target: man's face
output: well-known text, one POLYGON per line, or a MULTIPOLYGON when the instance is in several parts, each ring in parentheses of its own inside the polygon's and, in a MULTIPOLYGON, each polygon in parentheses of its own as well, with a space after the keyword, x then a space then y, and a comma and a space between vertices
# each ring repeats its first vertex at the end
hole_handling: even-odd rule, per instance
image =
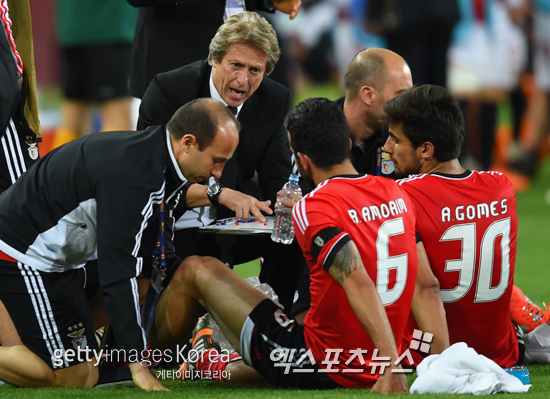
POLYGON ((378 92, 377 100, 373 105, 370 117, 372 119, 371 123, 377 124, 377 131, 382 127, 380 120, 384 114, 383 107, 387 102, 396 97, 402 92, 412 86, 412 77, 410 69, 407 64, 398 61, 397 63, 388 65, 387 74, 387 81, 383 89, 378 92))
POLYGON ((219 63, 213 61, 212 71, 213 82, 219 94, 229 106, 236 107, 245 102, 257 89, 261 83, 265 74, 268 57, 264 52, 252 44, 238 43, 231 45, 228 51, 219 63))
POLYGON ((231 158, 238 144, 239 137, 238 131, 233 121, 229 121, 219 125, 214 139, 207 147, 200 150, 197 143, 192 144, 187 147, 186 156, 178 161, 184 175, 190 183, 200 183, 210 180, 208 179, 212 176, 219 180, 227 160, 231 158))
POLYGON ((394 164, 396 175, 400 177, 406 177, 412 174, 419 174, 422 164, 420 154, 420 147, 415 149, 409 139, 405 135, 402 129, 402 123, 391 125, 389 129, 389 136, 382 150, 389 154, 394 164))
POLYGON ((305 169, 298 156, 295 156, 296 163, 298 170, 300 174, 308 184, 312 187, 316 187, 316 183, 315 182, 305 169))
POLYGON ((299 157, 294 151, 291 140, 290 132, 287 133, 289 142, 291 145, 291 151, 294 156, 296 164, 297 167, 301 177, 303 177, 306 182, 312 187, 316 187, 316 184, 312 178, 305 169, 299 157))

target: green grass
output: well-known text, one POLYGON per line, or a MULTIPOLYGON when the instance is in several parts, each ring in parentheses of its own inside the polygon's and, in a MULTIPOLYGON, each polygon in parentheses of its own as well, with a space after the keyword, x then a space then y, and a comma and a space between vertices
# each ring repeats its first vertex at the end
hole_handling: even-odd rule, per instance
POLYGON ((517 253, 515 282, 531 300, 540 306, 544 302, 550 301, 550 269, 549 265, 550 241, 550 204, 547 198, 550 188, 550 160, 546 160, 530 189, 526 192, 517 194, 518 212, 519 223, 517 245, 518 249, 517 253))
MULTIPOLYGON (((45 399, 82 398, 104 399, 124 397, 138 398, 177 397, 185 397, 185 399, 224 399, 229 397, 233 399, 279 399, 289 397, 297 399, 362 399, 366 394, 370 398, 378 398, 397 397, 398 395, 367 394, 365 390, 349 390, 343 389, 324 391, 313 391, 277 389, 267 384, 216 383, 199 381, 194 382, 163 381, 172 392, 144 392, 132 387, 121 387, 106 389, 93 389, 89 390, 75 389, 55 389, 51 388, 29 389, 15 388, 10 386, 0 387, 0 398, 18 398, 25 399, 37 397, 45 399)), ((528 393, 523 395, 513 394, 515 398, 527 395, 532 399, 547 399, 550 392, 550 379, 548 375, 550 370, 548 366, 530 366, 531 380, 533 385, 528 393)), ((446 395, 426 394, 422 398, 449 398, 472 397, 474 395, 446 395)), ((409 384, 414 380, 414 376, 409 376, 409 384)), ((503 394, 503 396, 510 396, 510 394, 503 394)))

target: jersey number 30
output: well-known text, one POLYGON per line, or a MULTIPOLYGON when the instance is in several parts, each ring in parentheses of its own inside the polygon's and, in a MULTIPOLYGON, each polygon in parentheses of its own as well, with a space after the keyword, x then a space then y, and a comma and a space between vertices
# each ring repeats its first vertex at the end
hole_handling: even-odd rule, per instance
MULTIPOLYGON (((510 275, 510 241, 511 221, 509 217, 495 222, 489 226, 485 232, 481 241, 480 248, 478 275, 474 301, 477 303, 494 301, 503 295, 507 288, 510 275), (493 261, 496 241, 499 236, 502 236, 500 245, 501 257, 501 273, 499 282, 497 286, 492 287, 493 261)), ((459 284, 454 289, 441 289, 443 303, 456 302, 465 296, 473 285, 476 266, 476 222, 467 224, 454 225, 443 234, 440 241, 462 240, 461 259, 450 260, 446 261, 445 271, 459 271, 459 284)))

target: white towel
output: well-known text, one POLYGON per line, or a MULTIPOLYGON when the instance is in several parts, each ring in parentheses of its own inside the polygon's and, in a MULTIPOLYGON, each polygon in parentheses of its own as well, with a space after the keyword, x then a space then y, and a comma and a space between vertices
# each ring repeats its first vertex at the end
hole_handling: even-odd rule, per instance
POLYGON ((429 356, 420 363, 417 368, 418 377, 411 386, 410 392, 414 394, 437 393, 447 393, 483 395, 501 392, 516 393, 523 393, 528 391, 531 385, 525 385, 517 378, 509 374, 494 362, 483 355, 479 355, 474 349, 470 348, 463 341, 454 344, 440 354, 429 356))

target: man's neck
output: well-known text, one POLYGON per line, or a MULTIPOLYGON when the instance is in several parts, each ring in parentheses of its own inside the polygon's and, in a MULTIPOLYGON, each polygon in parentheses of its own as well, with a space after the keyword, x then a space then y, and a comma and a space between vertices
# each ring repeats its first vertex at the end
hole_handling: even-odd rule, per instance
POLYGON ((353 144, 358 146, 362 146, 366 140, 370 138, 370 137, 377 132, 366 124, 364 116, 365 110, 361 109, 361 105, 358 101, 348 100, 346 97, 343 109, 351 136, 353 144))
POLYGON ((312 176, 312 177, 316 185, 328 179, 336 176, 345 175, 358 175, 358 173, 351 163, 352 162, 348 159, 343 162, 343 163, 333 166, 329 169, 324 169, 316 168, 312 176))
POLYGON ((436 173, 441 173, 453 175, 459 175, 464 173, 465 169, 461 165, 458 159, 454 159, 444 162, 439 162, 435 161, 425 163, 422 167, 419 173, 425 173, 429 174, 436 173))

